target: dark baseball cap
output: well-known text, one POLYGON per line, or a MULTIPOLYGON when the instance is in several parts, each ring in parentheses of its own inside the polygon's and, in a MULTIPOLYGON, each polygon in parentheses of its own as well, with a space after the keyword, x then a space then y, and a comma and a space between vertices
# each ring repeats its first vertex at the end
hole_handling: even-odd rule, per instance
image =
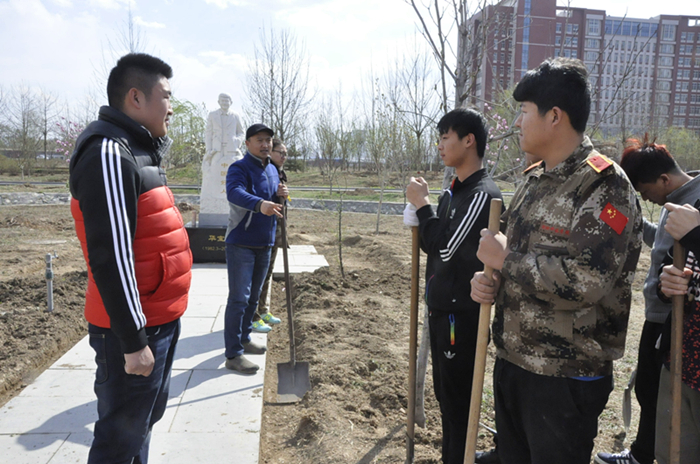
POLYGON ((246 139, 248 139, 260 132, 267 132, 270 136, 274 136, 274 131, 267 126, 261 123, 257 123, 252 125, 247 129, 246 134, 246 139))

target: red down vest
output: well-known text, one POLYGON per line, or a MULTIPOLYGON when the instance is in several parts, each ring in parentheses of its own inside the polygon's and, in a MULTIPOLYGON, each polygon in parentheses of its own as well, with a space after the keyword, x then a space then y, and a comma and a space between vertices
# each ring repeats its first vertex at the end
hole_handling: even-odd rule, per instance
POLYGON ((79 138, 70 165, 71 210, 76 230, 88 268, 88 287, 86 293, 85 318, 95 326, 111 329, 119 338, 125 353, 137 351, 147 344, 144 327, 161 325, 176 320, 186 311, 191 275, 192 255, 190 251, 188 236, 161 167, 162 156, 170 145, 168 139, 154 139, 147 130, 124 114, 110 107, 101 107, 98 121, 92 122, 79 138))

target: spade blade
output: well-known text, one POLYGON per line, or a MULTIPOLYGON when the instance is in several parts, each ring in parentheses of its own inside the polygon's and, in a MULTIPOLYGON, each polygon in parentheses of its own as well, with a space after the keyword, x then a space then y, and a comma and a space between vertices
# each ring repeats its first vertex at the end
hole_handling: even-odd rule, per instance
POLYGON ((631 421, 631 413, 632 408, 631 401, 632 391, 636 382, 637 370, 635 369, 632 373, 629 381, 624 391, 622 408, 623 422, 625 429, 625 433, 628 433, 631 421))
POLYGON ((309 367, 309 362, 287 362, 287 363, 277 363, 278 379, 278 388, 277 390, 279 403, 291 403, 300 401, 308 390, 310 390, 309 367))

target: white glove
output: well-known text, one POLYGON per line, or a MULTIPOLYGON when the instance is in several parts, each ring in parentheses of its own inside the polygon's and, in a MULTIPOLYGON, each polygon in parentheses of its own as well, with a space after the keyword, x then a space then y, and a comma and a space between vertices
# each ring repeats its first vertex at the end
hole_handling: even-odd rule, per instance
POLYGON ((406 226, 413 227, 419 227, 419 220, 416 213, 417 209, 412 203, 407 203, 403 212, 403 221, 406 226))

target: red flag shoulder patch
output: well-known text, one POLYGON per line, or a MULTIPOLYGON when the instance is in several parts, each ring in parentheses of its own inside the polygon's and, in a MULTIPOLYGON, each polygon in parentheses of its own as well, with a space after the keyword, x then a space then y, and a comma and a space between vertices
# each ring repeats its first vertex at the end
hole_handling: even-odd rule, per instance
POLYGON ((603 209, 599 217, 602 221, 609 225, 614 231, 620 235, 628 222, 628 218, 617 209, 610 203, 608 203, 603 209))
POLYGON ((599 173, 603 171, 609 167, 613 165, 613 163, 610 159, 603 155, 597 155, 588 159, 587 162, 595 171, 599 173))

